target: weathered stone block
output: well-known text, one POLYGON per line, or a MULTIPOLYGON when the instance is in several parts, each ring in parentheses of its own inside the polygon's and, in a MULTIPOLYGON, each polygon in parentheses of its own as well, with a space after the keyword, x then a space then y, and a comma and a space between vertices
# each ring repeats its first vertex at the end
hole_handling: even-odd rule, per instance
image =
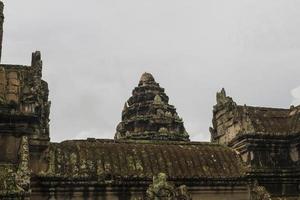
POLYGON ((7 79, 18 79, 18 73, 15 71, 10 71, 12 72, 8 72, 7 77, 7 79))
POLYGON ((20 85, 20 81, 17 79, 9 79, 9 80, 8 84, 12 86, 19 86, 20 85))
POLYGON ((7 94, 6 97, 7 102, 11 102, 18 103, 19 101, 18 95, 11 93, 9 94, 7 94))

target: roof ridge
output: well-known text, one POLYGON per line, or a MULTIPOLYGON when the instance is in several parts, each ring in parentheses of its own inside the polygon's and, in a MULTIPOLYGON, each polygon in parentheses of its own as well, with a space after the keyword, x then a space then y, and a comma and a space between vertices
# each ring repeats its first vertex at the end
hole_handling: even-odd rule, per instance
POLYGON ((67 140, 60 142, 51 142, 51 144, 61 144, 73 142, 79 143, 77 142, 91 142, 106 143, 131 144, 155 144, 174 145, 172 144, 181 145, 196 145, 215 146, 226 147, 226 146, 219 144, 210 142, 198 141, 169 141, 161 140, 163 141, 155 140, 156 141, 150 140, 123 140, 105 139, 88 138, 86 139, 71 140, 67 140))

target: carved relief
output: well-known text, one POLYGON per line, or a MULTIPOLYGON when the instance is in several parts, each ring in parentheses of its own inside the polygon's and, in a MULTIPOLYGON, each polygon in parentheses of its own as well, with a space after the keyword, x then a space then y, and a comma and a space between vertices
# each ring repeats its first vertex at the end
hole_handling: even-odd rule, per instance
POLYGON ((19 162, 17 171, 16 175, 16 179, 18 186, 22 188, 26 191, 29 190, 30 182, 30 175, 31 175, 29 167, 29 148, 28 137, 26 136, 22 136, 19 153, 19 162))
POLYGON ((190 200, 192 199, 188 191, 186 186, 181 186, 177 188, 172 184, 168 182, 167 181, 167 175, 163 173, 159 173, 158 175, 153 177, 153 184, 151 184, 147 190, 146 195, 146 200, 190 200))
POLYGON ((7 77, 8 80, 7 91, 6 99, 8 103, 10 103, 12 102, 17 104, 19 101, 19 100, 20 82, 18 78, 18 73, 14 71, 10 72, 8 72, 7 77))
POLYGON ((251 189, 251 200, 272 200, 270 195, 268 191, 263 186, 259 186, 257 182, 254 182, 254 183, 251 189))
MULTIPOLYGON (((15 195, 16 197, 12 199, 19 199, 17 196, 21 198, 23 194, 30 192, 30 177, 31 173, 30 172, 28 163, 29 161, 29 157, 28 138, 24 135, 21 140, 21 142, 19 152, 19 160, 17 165, 17 169, 16 170, 14 165, 0 165, 0 198, 1 200, 2 196, 6 196, 15 195)), ((4 199, 10 199, 12 198, 3 198, 4 199)))

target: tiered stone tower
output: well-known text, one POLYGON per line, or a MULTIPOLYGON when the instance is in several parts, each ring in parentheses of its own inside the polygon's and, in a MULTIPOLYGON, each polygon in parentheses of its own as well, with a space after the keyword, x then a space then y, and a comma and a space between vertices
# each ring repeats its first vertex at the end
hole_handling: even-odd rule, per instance
POLYGON ((125 104, 122 113, 122 120, 117 127, 117 131, 115 135, 115 139, 151 140, 160 140, 183 141, 189 141, 189 136, 184 127, 183 120, 178 115, 174 106, 169 105, 169 97, 165 94, 165 90, 158 84, 150 73, 144 73, 141 78, 138 86, 133 90, 132 95, 125 104))

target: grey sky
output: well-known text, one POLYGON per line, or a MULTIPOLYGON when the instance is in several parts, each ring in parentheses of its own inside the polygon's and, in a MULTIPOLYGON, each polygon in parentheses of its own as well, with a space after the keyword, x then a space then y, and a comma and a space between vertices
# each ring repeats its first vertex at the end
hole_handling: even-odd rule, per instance
POLYGON ((5 24, 3 58, 3 63, 29 64, 32 51, 41 50, 44 63, 44 79, 49 82, 52 105, 51 114, 51 136, 53 141, 84 137, 113 138, 116 126, 120 119, 122 107, 131 94, 132 89, 136 86, 141 75, 144 71, 151 72, 166 91, 171 103, 177 107, 179 115, 184 119, 186 128, 193 140, 210 140, 208 129, 211 124, 212 107, 215 103, 215 93, 224 86, 237 103, 251 105, 287 107, 292 103, 300 105, 300 0, 294 0, 162 0, 53 0, 49 1, 33 0, 20 1, 16 0, 5 1, 5 24))

